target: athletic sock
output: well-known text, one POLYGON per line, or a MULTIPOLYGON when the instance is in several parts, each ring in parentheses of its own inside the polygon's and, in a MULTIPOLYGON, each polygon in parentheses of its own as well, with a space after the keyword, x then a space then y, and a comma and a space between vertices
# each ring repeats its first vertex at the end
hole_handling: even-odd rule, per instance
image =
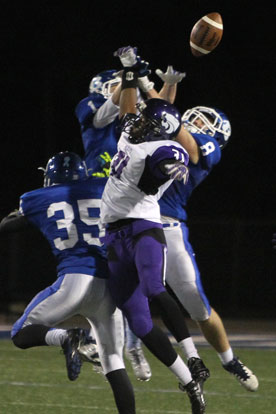
POLYGON ((184 362, 179 355, 178 355, 176 360, 175 361, 169 368, 176 376, 183 385, 186 385, 193 380, 192 379, 191 373, 187 366, 186 366, 184 362))
POLYGON ((50 329, 47 333, 45 337, 45 341, 47 345, 52 346, 62 346, 62 345, 67 337, 67 331, 63 329, 50 329))
POLYGON ((109 382, 113 392, 114 397, 118 410, 120 414, 135 414, 135 400, 133 388, 125 369, 120 369, 107 373, 106 377, 109 382))
POLYGON ((190 337, 183 340, 178 343, 184 353, 186 358, 188 359, 193 357, 198 358, 200 358, 196 349, 192 338, 190 337))
POLYGON ((232 348, 230 347, 228 350, 222 353, 218 353, 218 355, 223 365, 225 365, 229 363, 229 362, 233 360, 234 356, 232 348))

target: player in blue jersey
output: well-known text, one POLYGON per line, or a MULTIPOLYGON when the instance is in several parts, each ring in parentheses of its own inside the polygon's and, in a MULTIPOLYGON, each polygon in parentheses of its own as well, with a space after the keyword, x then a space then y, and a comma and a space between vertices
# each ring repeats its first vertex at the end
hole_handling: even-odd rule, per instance
POLYGON ((88 177, 85 163, 77 154, 70 152, 61 152, 48 161, 44 174, 44 187, 24 194, 20 198, 20 210, 1 221, 0 232, 21 230, 33 226, 39 229, 48 241, 57 261, 57 281, 36 295, 26 308, 23 314, 12 327, 11 336, 15 345, 23 349, 44 345, 61 346, 65 355, 68 375, 69 379, 73 381, 78 377, 81 367, 81 358, 79 352, 79 346, 83 338, 82 329, 57 329, 60 323, 76 315, 82 315, 93 328, 104 373, 112 388, 119 414, 135 414, 135 405, 133 389, 126 372, 123 357, 124 336, 122 315, 111 298, 107 284, 108 270, 105 250, 99 239, 99 210, 105 179, 96 177, 88 177))
MULTIPOLYGON (((256 391, 258 387, 257 377, 235 356, 229 342, 221 319, 215 310, 211 307, 202 287, 200 274, 189 238, 186 207, 193 190, 206 178, 221 158, 221 151, 230 139, 231 129, 228 119, 222 111, 207 107, 199 106, 188 110, 184 113, 182 120, 185 127, 185 134, 183 134, 181 143, 187 150, 189 154, 189 181, 187 185, 179 181, 172 184, 159 201, 165 235, 168 249, 166 277, 166 282, 193 319, 197 322, 207 340, 217 352, 224 368, 235 376, 243 387, 250 391, 256 391)), ((198 358, 191 358, 188 363, 191 370, 198 362, 198 358)))
MULTIPOLYGON (((140 62, 134 53, 124 67, 121 89, 119 118, 122 119, 122 131, 118 144, 118 150, 112 160, 109 178, 103 192, 100 217, 106 228, 106 235, 104 241, 107 247, 110 276, 108 280, 112 297, 127 319, 131 329, 157 358, 174 373, 180 382, 180 388, 187 393, 190 399, 193 414, 205 413, 205 402, 201 388, 197 382, 193 380, 191 373, 182 359, 175 351, 166 333, 153 324, 150 311, 150 302, 157 308, 163 321, 180 345, 189 335, 185 319, 176 303, 168 293, 163 282, 166 259, 166 245, 161 220, 158 199, 174 180, 188 181, 187 152, 177 141, 183 130, 180 113, 173 105, 161 99, 149 99, 137 106, 140 114, 136 115, 136 91, 139 75, 140 62)), ((118 57, 127 54, 127 48, 122 48, 117 51, 118 57)))
MULTIPOLYGON (((88 167, 89 173, 98 176, 109 176, 110 161, 117 151, 117 143, 120 134, 119 125, 119 103, 121 88, 121 78, 116 70, 106 70, 93 77, 89 86, 89 96, 81 100, 77 106, 75 112, 81 127, 81 132, 82 140, 85 152, 84 158, 88 167)), ((153 98, 159 96, 172 102, 175 97, 175 84, 183 79, 186 74, 174 70, 172 66, 168 66, 167 70, 164 74, 160 69, 155 70, 159 77, 163 80, 164 84, 159 94, 155 91, 153 82, 149 80, 146 74, 138 79, 138 99, 141 100, 139 89, 149 98, 153 98)), ((131 363, 137 379, 144 381, 150 380, 151 375, 150 367, 144 355, 141 344, 141 340, 130 330, 126 318, 125 325, 126 341, 125 345, 126 351, 126 355, 131 363)), ((89 352, 84 352, 88 358, 89 358, 89 352)))

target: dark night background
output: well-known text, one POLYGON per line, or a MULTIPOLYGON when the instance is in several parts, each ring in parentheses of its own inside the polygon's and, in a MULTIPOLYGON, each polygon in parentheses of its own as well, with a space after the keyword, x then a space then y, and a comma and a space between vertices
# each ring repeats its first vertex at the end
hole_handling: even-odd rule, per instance
MULTIPOLYGON (((42 186, 43 180, 39 166, 45 166, 48 159, 58 151, 71 150, 83 155, 79 126, 74 114, 75 105, 87 95, 89 82, 93 76, 105 69, 120 69, 119 60, 113 57, 113 52, 120 47, 129 45, 137 46, 141 57, 151 63, 152 78, 158 90, 163 82, 153 73, 157 67, 165 71, 168 64, 188 74, 179 85, 176 105, 181 112, 196 105, 214 106, 224 111, 232 123, 232 137, 222 156, 222 161, 200 187, 196 189, 189 205, 190 237, 196 253, 205 289, 213 306, 223 315, 229 317, 276 317, 275 297, 276 254, 271 245, 272 232, 276 231, 275 185, 276 181, 275 166, 275 122, 276 6, 268 2, 259 2, 254 6, 248 1, 138 1, 116 1, 111 3, 81 0, 75 1, 55 0, 19 1, 1 0, 1 64, 1 193, 0 220, 18 205, 19 196, 25 192, 42 186), (196 58, 190 52, 189 37, 192 27, 201 16, 216 11, 222 15, 224 26, 223 38, 218 47, 207 56, 196 58)), ((1 309, 6 312, 17 302, 27 303, 37 291, 52 283, 55 278, 54 263, 45 241, 37 234, 0 237, 1 280, 0 291, 1 309)))

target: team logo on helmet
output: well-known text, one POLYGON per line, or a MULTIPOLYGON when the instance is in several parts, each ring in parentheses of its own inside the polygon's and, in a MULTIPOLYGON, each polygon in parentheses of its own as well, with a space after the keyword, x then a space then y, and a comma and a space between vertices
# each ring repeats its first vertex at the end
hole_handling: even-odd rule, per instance
POLYGON ((167 113, 163 115, 161 123, 164 128, 165 128, 166 132, 166 133, 171 134, 175 132, 179 127, 180 123, 176 118, 175 116, 169 113, 167 113))

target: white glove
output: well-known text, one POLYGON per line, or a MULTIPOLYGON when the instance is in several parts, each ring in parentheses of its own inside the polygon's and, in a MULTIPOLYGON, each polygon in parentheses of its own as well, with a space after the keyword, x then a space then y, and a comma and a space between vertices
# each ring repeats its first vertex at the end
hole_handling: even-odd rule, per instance
POLYGON ((143 76, 145 77, 138 78, 138 86, 142 91, 146 93, 154 88, 154 82, 151 82, 148 77, 149 76, 143 76))
POLYGON ((113 53, 114 56, 119 57, 120 60, 123 67, 131 67, 137 64, 137 49, 136 47, 126 46, 128 47, 123 47, 118 49, 118 50, 113 53))
POLYGON ((183 73, 176 71, 172 68, 174 67, 170 65, 167 67, 167 71, 165 73, 160 70, 161 69, 156 69, 155 73, 160 77, 162 81, 170 85, 173 85, 181 81, 186 75, 185 71, 184 73, 183 73))
POLYGON ((165 165, 166 171, 166 172, 170 177, 171 179, 180 181, 183 179, 184 184, 187 184, 189 176, 189 170, 187 166, 182 163, 178 162, 176 162, 174 163, 165 165))

